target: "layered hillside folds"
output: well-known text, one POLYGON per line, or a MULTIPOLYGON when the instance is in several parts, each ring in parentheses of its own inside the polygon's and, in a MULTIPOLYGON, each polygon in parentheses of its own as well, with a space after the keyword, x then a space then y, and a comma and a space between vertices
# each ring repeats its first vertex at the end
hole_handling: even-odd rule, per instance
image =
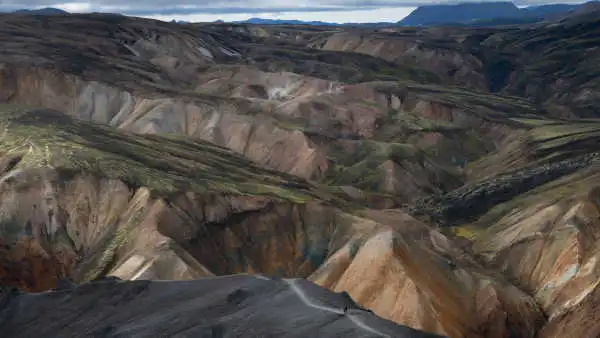
POLYGON ((382 317, 429 331, 445 334, 483 336, 490 330, 505 331, 513 328, 530 335, 543 318, 532 298, 505 281, 492 278, 493 272, 485 270, 438 232, 404 214, 397 215, 407 226, 399 227, 384 214, 381 222, 343 212, 346 202, 332 196, 324 189, 290 175, 262 169, 241 156, 203 141, 192 141, 176 136, 139 136, 73 119, 58 112, 6 106, 3 110, 3 135, 2 222, 3 257, 1 275, 3 282, 33 291, 40 291, 55 287, 58 281, 69 277, 79 284, 107 275, 128 279, 189 279, 245 272, 281 277, 303 277, 339 292, 345 291, 382 317), (488 317, 508 311, 515 317, 507 323, 498 323, 488 317), (416 316, 410 304, 417 304, 424 309, 416 316), (453 255, 460 269, 447 261, 453 255), (415 269, 416 259, 420 266, 429 266, 426 270, 415 269), (446 315, 444 308, 449 306, 454 309, 446 315), (365 275, 373 275, 373 280, 363 280, 365 275), (501 297, 499 301, 490 301, 488 297, 501 297), (434 277, 435 284, 425 286, 434 277))
POLYGON ((486 29, 452 28, 362 28, 221 24, 178 24, 106 14, 42 16, 0 15, 0 247, 0 331, 11 337, 171 336, 244 337, 599 337, 597 310, 599 302, 600 132, 597 65, 597 17, 577 15, 533 26, 486 29))

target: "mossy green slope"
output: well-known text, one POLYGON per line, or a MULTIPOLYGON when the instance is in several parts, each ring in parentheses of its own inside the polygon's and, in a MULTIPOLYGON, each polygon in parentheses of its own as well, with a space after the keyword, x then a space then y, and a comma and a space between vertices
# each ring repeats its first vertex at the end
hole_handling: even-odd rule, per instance
POLYGON ((293 176, 259 167, 244 157, 210 143, 175 135, 158 136, 132 134, 106 127, 77 120, 57 111, 10 106, 0 106, 0 152, 14 159, 8 169, 51 168, 65 174, 82 173, 121 180, 133 187, 148 187, 154 194, 165 195, 185 191, 247 195, 261 195, 301 203, 316 199, 332 201, 332 197, 322 188, 293 176))

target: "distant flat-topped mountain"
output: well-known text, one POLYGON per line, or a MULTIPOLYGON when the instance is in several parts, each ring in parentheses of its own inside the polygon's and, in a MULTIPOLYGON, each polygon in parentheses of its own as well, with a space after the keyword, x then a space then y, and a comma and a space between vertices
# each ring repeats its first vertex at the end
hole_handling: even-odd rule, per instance
POLYGON ((536 6, 532 6, 525 8, 519 8, 512 2, 505 1, 501 2, 487 2, 471 3, 451 4, 429 5, 419 7, 404 19, 397 23, 404 26, 461 25, 478 26, 494 26, 512 24, 532 23, 547 19, 551 19, 564 15, 582 8, 586 4, 555 4, 536 6))
POLYGON ((540 18, 545 17, 556 15, 561 15, 572 11, 583 6, 579 4, 550 4, 548 5, 533 6, 521 9, 521 13, 523 16, 536 17, 540 18))
POLYGON ((433 5, 422 6, 418 8, 405 18, 399 22, 404 25, 413 26, 431 25, 449 22, 468 22, 476 20, 489 20, 499 18, 504 18, 517 17, 521 15, 519 8, 513 2, 488 2, 484 3, 472 3, 433 5))

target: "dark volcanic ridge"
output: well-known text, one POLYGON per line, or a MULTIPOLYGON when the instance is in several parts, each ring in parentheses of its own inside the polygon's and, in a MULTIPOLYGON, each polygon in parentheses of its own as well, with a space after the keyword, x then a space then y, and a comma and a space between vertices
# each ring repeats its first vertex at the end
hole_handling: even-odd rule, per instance
POLYGON ((297 279, 270 279, 262 276, 234 275, 190 281, 132 281, 104 280, 42 293, 22 293, 14 289, 2 289, 0 296, 0 330, 5 337, 224 337, 308 337, 316 335, 320 337, 379 337, 414 338, 441 337, 437 335, 423 333, 380 318, 356 305, 345 293, 333 293, 305 280, 297 279))

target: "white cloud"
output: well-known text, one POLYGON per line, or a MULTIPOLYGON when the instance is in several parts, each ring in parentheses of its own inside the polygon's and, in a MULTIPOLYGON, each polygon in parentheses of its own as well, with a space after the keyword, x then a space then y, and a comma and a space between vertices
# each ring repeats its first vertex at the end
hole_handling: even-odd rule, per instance
POLYGON ((380 8, 369 10, 321 11, 323 12, 274 12, 252 13, 209 14, 166 15, 149 15, 144 17, 167 21, 175 19, 191 22, 212 22, 217 20, 232 21, 240 21, 255 17, 267 19, 294 20, 293 19, 305 21, 318 21, 338 23, 343 23, 350 22, 354 23, 375 22, 396 22, 402 19, 412 11, 415 7, 392 7, 390 8, 380 8))
MULTIPOLYGON (((73 2, 71 3, 65 3, 53 5, 52 7, 59 8, 72 13, 87 12, 91 11, 92 9, 92 5, 88 2, 73 2)), ((39 8, 43 7, 47 7, 45 6, 35 6, 39 8)))

